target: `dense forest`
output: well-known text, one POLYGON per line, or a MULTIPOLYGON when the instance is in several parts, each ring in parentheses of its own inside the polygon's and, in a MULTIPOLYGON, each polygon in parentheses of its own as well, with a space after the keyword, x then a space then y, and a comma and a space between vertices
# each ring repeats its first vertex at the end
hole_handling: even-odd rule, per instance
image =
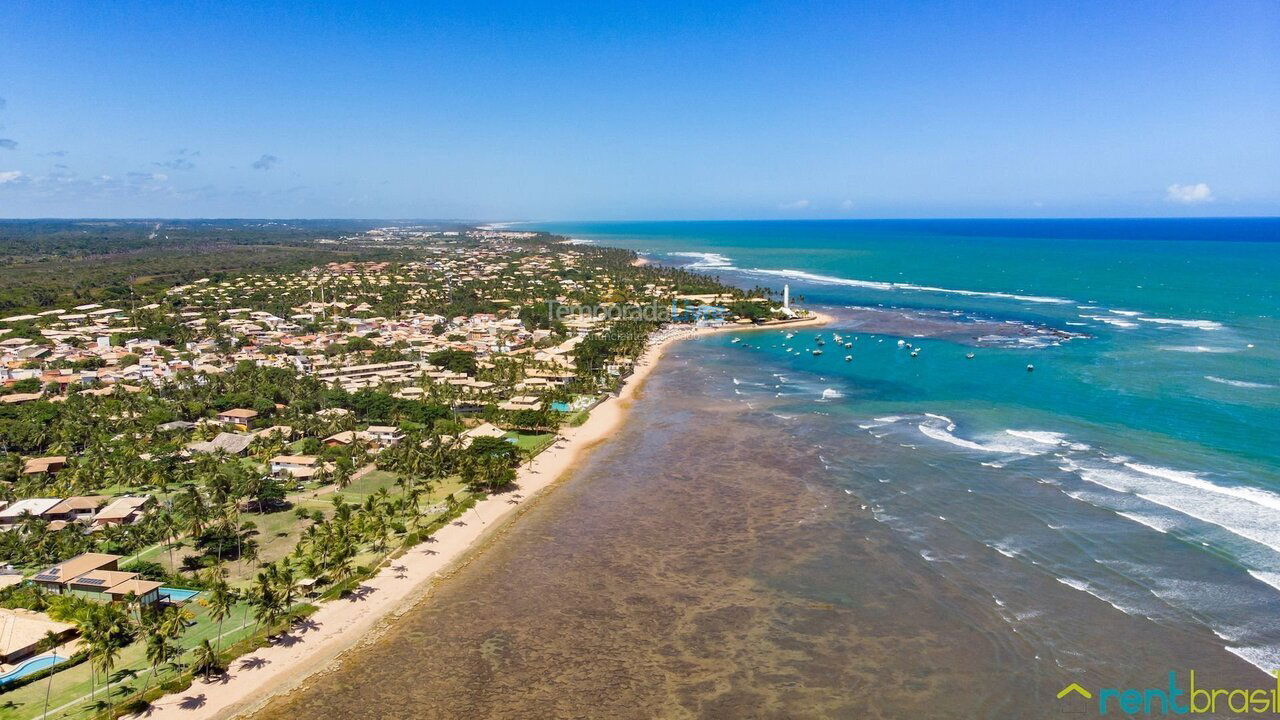
POLYGON ((378 224, 366 221, 122 220, 0 220, 0 312, 5 314, 90 303, 113 303, 150 295, 167 287, 205 277, 217 280, 225 276, 256 272, 290 272, 333 261, 397 259, 403 251, 335 242, 345 234, 362 233, 378 224))

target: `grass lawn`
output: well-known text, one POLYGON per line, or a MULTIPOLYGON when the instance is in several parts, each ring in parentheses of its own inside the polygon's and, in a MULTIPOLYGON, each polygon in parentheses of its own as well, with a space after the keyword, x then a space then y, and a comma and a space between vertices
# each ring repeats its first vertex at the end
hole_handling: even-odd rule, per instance
POLYGON ((399 488, 394 484, 399 476, 393 472, 381 470, 373 470, 347 486, 340 492, 351 502, 362 502, 365 496, 371 495, 384 488, 394 494, 399 494, 399 488))
MULTIPOLYGON (((89 662, 85 662, 52 675, 49 718, 83 718, 97 710, 88 697, 93 686, 89 662)), ((48 679, 42 680, 0 695, 0 720, 26 720, 41 717, 48 679)), ((145 657, 144 644, 140 638, 120 654, 113 676, 135 690, 142 689, 150 672, 145 657), (121 674, 122 670, 137 671, 137 677, 130 679, 121 674)), ((218 624, 209 619, 207 610, 193 600, 184 606, 195 614, 195 623, 178 642, 186 650, 190 650, 206 638, 216 643, 218 624)), ((247 605, 237 604, 230 618, 223 622, 223 647, 254 632, 254 622, 250 611, 245 622, 247 605)), ((159 680, 152 680, 153 685, 175 675, 172 671, 161 670, 159 680)), ((100 677, 96 688, 99 701, 105 699, 104 686, 100 677)), ((116 698, 125 697, 130 692, 121 692, 116 698)), ((113 696, 116 691, 117 683, 113 681, 113 696)))
POLYGON ((517 431, 510 431, 503 437, 515 440, 515 445, 523 452, 539 452, 549 445, 554 439, 554 434, 548 433, 529 433, 517 431))

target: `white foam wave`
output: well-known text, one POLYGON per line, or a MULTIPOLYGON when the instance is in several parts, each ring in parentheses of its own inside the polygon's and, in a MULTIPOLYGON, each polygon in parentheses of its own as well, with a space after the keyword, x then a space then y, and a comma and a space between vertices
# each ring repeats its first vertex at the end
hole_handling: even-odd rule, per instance
POLYGON ((703 268, 734 269, 732 265, 732 260, 726 256, 719 253, 711 252, 700 252, 689 251, 685 252, 675 252, 669 253, 670 256, 679 257, 695 258, 694 262, 688 264, 686 267, 691 268, 703 268))
POLYGON ((1223 486, 1205 480, 1195 473, 1132 462, 1126 462, 1125 466, 1138 472, 1214 493, 1241 499, 1275 510, 1280 510, 1280 495, 1256 488, 1237 486, 1223 486))
POLYGON ((1280 667, 1280 648, 1272 646, 1248 647, 1236 647, 1228 646, 1224 648, 1256 667, 1269 677, 1274 677, 1273 672, 1280 667))
POLYGON ((845 397, 844 393, 841 392, 832 388, 827 388, 822 391, 821 396, 821 400, 828 400, 839 399, 845 397))
POLYGON ((743 272, 790 278, 819 284, 836 285, 888 291, 902 290, 1005 299, 1039 303, 1068 304, 1074 302, 1063 298, 1027 295, 995 291, 980 291, 890 282, 866 280, 823 275, 797 270, 785 269, 781 270, 754 268, 743 272))
POLYGON ((1117 327, 1126 329, 1130 329, 1139 327, 1138 323, 1125 319, 1105 316, 1093 315, 1081 315, 1078 317, 1099 321, 1117 327))
POLYGON ((955 426, 947 417, 930 415, 929 418, 919 424, 918 428, 921 433, 933 439, 966 449, 985 452, 1033 456, 1043 454, 1049 450, 1038 442, 1033 440, 1029 442, 1008 441, 1011 436, 997 436, 985 438, 983 443, 953 435, 955 426))
POLYGON ((1160 350, 1167 351, 1191 353, 1231 353, 1238 352, 1236 348, 1215 347, 1196 345, 1175 345, 1173 346, 1163 346, 1159 347, 1160 350))
POLYGON ((1176 319, 1153 317, 1139 317, 1138 320, 1144 322, 1198 329, 1205 330, 1218 330, 1223 328, 1222 324, 1218 322, 1209 320, 1196 320, 1176 319))
POLYGON ((998 542, 989 545, 989 547, 1007 558, 1015 559, 1019 556, 1020 552, 1018 549, 1010 547, 1003 543, 998 542))
POLYGON ((1163 534, 1167 534, 1177 524, 1164 517, 1121 511, 1117 511, 1118 515, 1134 522, 1138 523, 1163 534))
POLYGON ((1033 441, 1038 443, 1055 446, 1068 444, 1064 433, 1047 431, 1017 430, 1008 429, 1004 431, 1009 435, 1033 441))
POLYGON ((1218 383, 1240 388, 1259 389, 1269 389, 1276 388, 1276 385, 1270 384, 1246 381, 1223 378, 1211 375, 1207 375, 1203 378, 1212 382, 1218 383))
POLYGON ((1247 571, 1251 576, 1263 583, 1268 585, 1277 590, 1280 590, 1280 572, 1267 571, 1250 569, 1247 571))
POLYGON ((1130 463, 1124 463, 1124 469, 1083 465, 1068 458, 1064 460, 1063 469, 1074 473, 1083 480, 1121 494, 1134 496, 1169 509, 1187 517, 1219 527, 1235 535, 1280 552, 1280 529, 1274 520, 1276 506, 1280 504, 1280 497, 1265 491, 1249 488, 1216 485, 1192 473, 1130 463))
POLYGON ((1110 605, 1117 610, 1129 615, 1145 616, 1142 612, 1134 608, 1127 608, 1121 605, 1112 599, 1105 596, 1091 584, 1089 582, 1067 578, 1057 577, 1056 580, 1060 583, 1074 589, 1088 594, 1110 605))

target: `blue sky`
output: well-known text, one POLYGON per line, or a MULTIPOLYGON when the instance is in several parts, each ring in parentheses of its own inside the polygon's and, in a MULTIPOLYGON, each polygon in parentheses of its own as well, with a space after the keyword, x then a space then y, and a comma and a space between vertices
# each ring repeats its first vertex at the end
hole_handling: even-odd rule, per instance
POLYGON ((335 217, 518 219, 1280 215, 1280 2, 743 3, 728 2, 432 3, 95 2, 15 1, 0 7, 0 216, 335 217))

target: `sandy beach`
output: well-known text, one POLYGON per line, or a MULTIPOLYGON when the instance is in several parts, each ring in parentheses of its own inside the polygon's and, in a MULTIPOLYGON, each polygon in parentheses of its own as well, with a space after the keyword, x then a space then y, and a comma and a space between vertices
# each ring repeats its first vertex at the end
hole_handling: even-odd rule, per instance
POLYGON ((256 709, 273 696, 303 686, 319 672, 334 665, 344 650, 373 641, 397 618, 428 596, 436 582, 465 566, 471 558, 550 487, 571 471, 586 452, 613 433, 665 350, 679 340, 710 333, 825 324, 831 318, 816 312, 809 318, 766 327, 733 325, 715 328, 672 328, 656 334, 620 392, 599 404, 581 427, 563 429, 561 439, 518 471, 517 491, 488 498, 455 522, 441 529, 429 540, 408 550, 363 584, 357 594, 323 604, 306 623, 270 645, 231 662, 227 675, 207 683, 197 678, 188 690, 158 699, 149 711, 137 717, 194 720, 233 717, 256 709))

